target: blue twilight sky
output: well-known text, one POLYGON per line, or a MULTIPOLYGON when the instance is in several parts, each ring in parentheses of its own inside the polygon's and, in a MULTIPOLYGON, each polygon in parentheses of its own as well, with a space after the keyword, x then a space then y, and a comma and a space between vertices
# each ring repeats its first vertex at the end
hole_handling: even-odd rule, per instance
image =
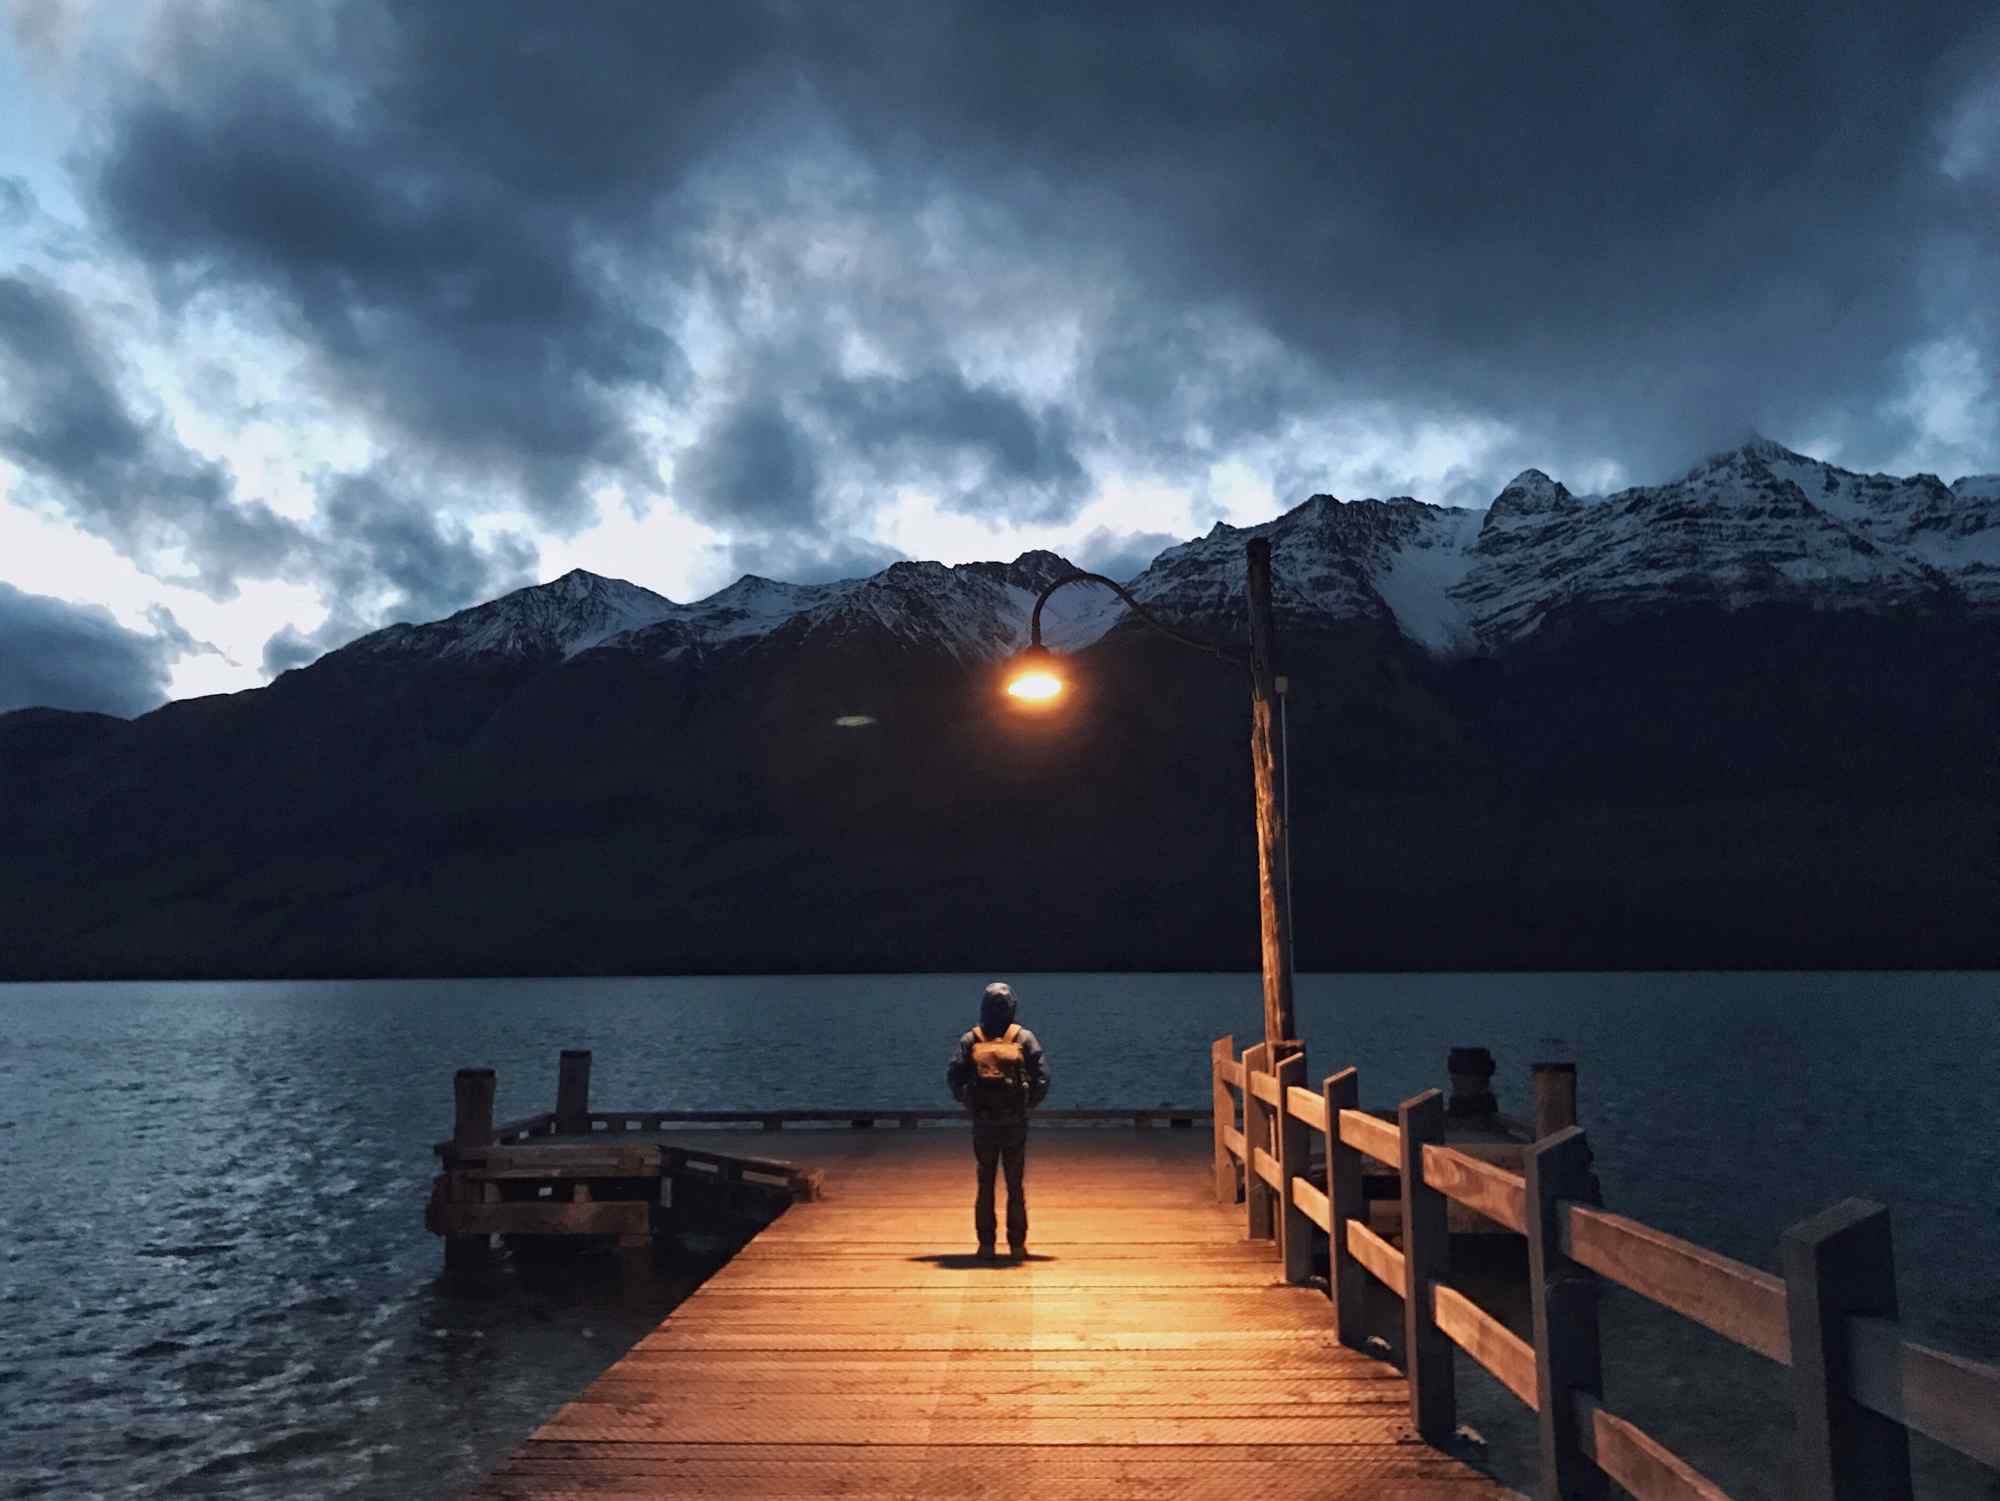
POLYGON ((191 0, 5 0, 0 40, 0 709, 31 701, 132 713, 174 696, 246 687, 392 618, 427 618, 579 565, 693 599, 748 571, 801 580, 866 573, 901 555, 963 562, 1043 546, 1128 574, 1170 539, 1267 516, 1315 491, 1482 505, 1521 467, 1541 466, 1580 492, 1656 480, 1754 430, 1853 468, 1956 475, 2000 469, 2000 10, 1983 3, 1283 5, 787 0, 720 5, 191 0))

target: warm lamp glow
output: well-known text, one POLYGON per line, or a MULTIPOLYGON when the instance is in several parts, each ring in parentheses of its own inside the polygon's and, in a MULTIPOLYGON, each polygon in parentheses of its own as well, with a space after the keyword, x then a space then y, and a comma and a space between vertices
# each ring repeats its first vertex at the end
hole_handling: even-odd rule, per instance
POLYGON ((1007 691, 1010 696, 1024 701, 1037 703, 1049 701, 1060 695, 1064 686, 1060 678, 1045 670, 1034 669, 1019 673, 1007 684, 1007 691))

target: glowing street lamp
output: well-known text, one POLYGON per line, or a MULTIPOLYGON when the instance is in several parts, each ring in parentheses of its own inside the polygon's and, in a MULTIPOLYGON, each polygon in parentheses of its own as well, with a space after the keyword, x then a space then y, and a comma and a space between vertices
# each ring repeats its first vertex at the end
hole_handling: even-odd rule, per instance
POLYGON ((1041 642, 1041 615, 1047 599, 1059 588, 1086 581, 1110 588, 1148 625, 1181 643, 1250 668, 1252 698, 1251 754, 1259 873, 1259 895, 1265 1030, 1274 1060, 1297 1047, 1293 1003, 1287 812, 1277 793, 1282 734, 1273 735, 1273 705, 1283 688, 1275 673, 1269 540, 1255 537, 1247 545, 1247 599, 1250 651, 1247 657, 1183 633, 1152 614, 1122 585, 1103 575, 1079 571, 1054 580, 1041 591, 1032 610, 1030 644, 1007 665, 1004 690, 1017 706, 1048 709, 1061 699, 1067 686, 1058 659, 1041 642))

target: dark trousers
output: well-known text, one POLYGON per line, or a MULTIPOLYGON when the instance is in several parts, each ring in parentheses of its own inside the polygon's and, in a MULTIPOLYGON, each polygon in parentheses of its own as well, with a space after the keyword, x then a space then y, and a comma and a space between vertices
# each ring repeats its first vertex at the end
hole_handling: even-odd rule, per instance
POLYGON ((1008 1240, 1012 1246, 1025 1247, 1027 1234, 1027 1210, 1024 1185, 1026 1122, 976 1122, 972 1136, 977 1167, 977 1195, 975 1205, 975 1228, 978 1241, 983 1245, 994 1244, 996 1228, 995 1186, 997 1170, 1004 1164, 1008 1198, 1007 1211, 1008 1240))

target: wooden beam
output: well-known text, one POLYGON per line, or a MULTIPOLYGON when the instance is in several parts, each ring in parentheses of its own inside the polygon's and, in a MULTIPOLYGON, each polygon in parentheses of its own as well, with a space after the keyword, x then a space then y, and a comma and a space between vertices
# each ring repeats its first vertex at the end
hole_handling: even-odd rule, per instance
POLYGON ((1578 1424, 1571 1394, 1580 1392, 1594 1400, 1602 1399, 1602 1381, 1597 1309, 1599 1286, 1592 1275, 1563 1252, 1560 1231, 1561 1203, 1592 1194, 1591 1153, 1584 1132, 1572 1126, 1537 1142, 1525 1155, 1525 1204, 1543 1494, 1564 1501, 1599 1501, 1608 1494, 1603 1471, 1591 1460, 1578 1424))
POLYGON ((452 1233, 485 1236, 491 1234, 646 1234, 650 1228, 650 1203, 636 1200, 577 1203, 552 1200, 533 1200, 511 1203, 453 1204, 447 1212, 452 1233))
POLYGON ((1860 1403, 1995 1469, 2000 1469, 2000 1365, 1954 1356, 1902 1338, 1898 1325, 1880 1317, 1849 1316, 1846 1320, 1850 1393, 1860 1403))
POLYGON ((1342 1140, 1380 1162, 1392 1167, 1400 1163, 1402 1155, 1398 1128, 1356 1108, 1343 1108, 1339 1117, 1339 1129, 1342 1140))
POLYGON ((1455 1201, 1516 1232, 1525 1233, 1525 1190, 1522 1178, 1494 1164, 1442 1145, 1424 1146, 1424 1170, 1427 1182, 1455 1201))
MULTIPOLYGON (((1364 1347, 1365 1270, 1350 1248, 1348 1234, 1351 1225, 1366 1225, 1368 1213, 1364 1194, 1362 1154, 1335 1129, 1328 1133, 1326 1160, 1326 1195, 1329 1205, 1330 1290, 1335 1304, 1337 1333, 1343 1343, 1357 1350, 1364 1347)), ((1358 1110, 1358 1072, 1351 1067, 1325 1078, 1321 1087, 1326 1119, 1337 1127, 1348 1111, 1358 1110)))
POLYGON ((1858 1316, 1894 1321, 1898 1312, 1889 1216, 1884 1206, 1851 1198, 1785 1231, 1779 1249, 1785 1280, 1797 1449, 1797 1497, 1805 1501, 1909 1501, 1912 1491, 1908 1434, 1902 1424, 1857 1402, 1852 1395, 1847 1320, 1858 1316))
POLYGON ((589 1131, 589 1095, 593 1052, 587 1049, 565 1049, 560 1053, 558 1083, 554 1116, 557 1131, 565 1135, 589 1131))
POLYGON ((1450 1247, 1446 1200, 1424 1177, 1423 1146, 1442 1141, 1445 1124, 1444 1094, 1434 1088, 1403 1102, 1399 1109, 1399 1130, 1403 1152, 1401 1163, 1405 1349, 1412 1424, 1424 1440, 1439 1447, 1450 1442, 1457 1428, 1452 1344, 1435 1322, 1432 1287, 1449 1276, 1450 1247))
POLYGON ((1277 1108, 1282 1102, 1282 1096, 1277 1076, 1273 1072, 1253 1071, 1248 1074, 1248 1090, 1260 1102, 1277 1108))
POLYGON ((1530 1065, 1534 1116, 1534 1137, 1539 1139, 1578 1124, 1576 1076, 1576 1065, 1572 1062, 1543 1062, 1530 1065))
POLYGON ((1235 1100, 1223 1066, 1233 1061, 1234 1035, 1225 1035, 1214 1040, 1211 1047, 1213 1156, 1213 1187, 1217 1203, 1235 1203, 1237 1191, 1237 1175, 1234 1160, 1229 1152, 1228 1135, 1235 1118, 1235 1100))
POLYGON ((1437 1327, 1532 1410, 1537 1406, 1535 1350, 1489 1313, 1443 1282, 1432 1284, 1433 1314, 1437 1327))
POLYGON ((1272 1046, 1267 1041, 1246 1049, 1242 1056, 1246 1085, 1243 1093, 1245 1157, 1245 1199, 1246 1237, 1252 1240, 1271 1240, 1275 1233, 1275 1196, 1260 1178, 1255 1165, 1257 1154, 1272 1150, 1272 1110, 1256 1093, 1254 1083, 1257 1074, 1267 1072, 1271 1066, 1272 1046))
POLYGON ((1559 1219, 1559 1245, 1563 1255, 1613 1281, 1781 1364, 1790 1363, 1784 1283, 1777 1277, 1631 1219, 1582 1204, 1565 1203, 1559 1219))
POLYGON ((1347 1223, 1346 1246, 1356 1262, 1385 1286, 1401 1296, 1405 1287, 1404 1255, 1360 1220, 1351 1220, 1347 1223))
MULTIPOLYGON (((1292 1112, 1288 1105, 1293 1094, 1306 1094, 1300 1086, 1308 1075, 1306 1053, 1302 1048, 1279 1061, 1276 1071, 1278 1090, 1276 1126, 1277 1156, 1281 1179, 1279 1209, 1279 1248, 1285 1282, 1294 1286, 1308 1283, 1312 1268, 1312 1221, 1300 1206, 1298 1188, 1312 1189, 1306 1176, 1310 1165, 1310 1142, 1307 1125, 1292 1112)), ((1306 1096, 1318 1105, 1317 1096, 1306 1096)))
MULTIPOLYGON (((1254 817, 1258 859, 1258 891, 1265 1041, 1270 1047, 1296 1037, 1293 1000, 1287 812, 1279 798, 1281 744, 1273 723, 1276 711, 1276 648, 1272 601, 1271 544, 1267 537, 1254 537, 1247 542, 1246 604, 1248 618, 1252 707, 1251 748, 1254 817)), ((1276 1059, 1266 1057, 1266 1069, 1276 1059)))
POLYGON ((1332 1231, 1330 1203, 1325 1194, 1306 1177, 1293 1177, 1290 1182, 1297 1209, 1309 1222, 1330 1235, 1332 1231))
POLYGON ((1635 1425, 1603 1408, 1596 1399, 1584 1393, 1571 1394, 1574 1422, 1584 1450, 1594 1464, 1639 1501, 1731 1501, 1724 1491, 1635 1425))
POLYGON ((1283 1173, 1278 1159, 1260 1147, 1252 1146, 1251 1151, 1251 1161, 1257 1177, 1274 1193, 1283 1191, 1283 1173))
POLYGON ((1326 1107, 1320 1094, 1300 1086, 1293 1086, 1287 1089, 1285 1100, 1286 1112, 1310 1128, 1323 1132, 1327 1129, 1326 1107))

